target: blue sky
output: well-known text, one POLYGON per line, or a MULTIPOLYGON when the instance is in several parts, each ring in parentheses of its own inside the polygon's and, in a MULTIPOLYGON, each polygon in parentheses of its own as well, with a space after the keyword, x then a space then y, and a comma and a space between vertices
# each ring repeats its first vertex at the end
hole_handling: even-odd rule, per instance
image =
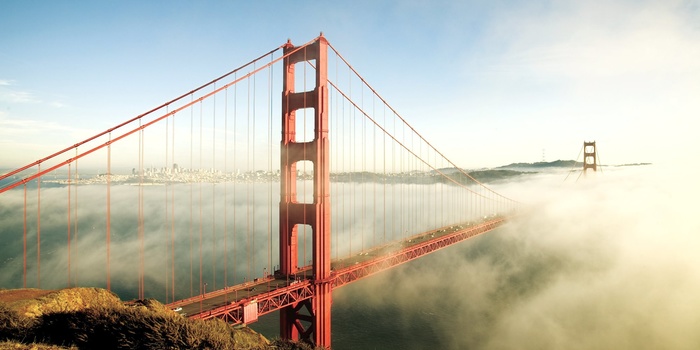
POLYGON ((602 162, 610 164, 649 162, 660 164, 695 161, 700 150, 698 137, 700 110, 700 1, 408 1, 298 2, 170 1, 0 1, 0 118, 0 168, 23 165, 146 111, 284 43, 288 38, 299 45, 322 33, 403 117, 448 157, 463 167, 492 167, 514 162, 531 162, 545 160, 575 159, 584 140, 596 140, 602 162))

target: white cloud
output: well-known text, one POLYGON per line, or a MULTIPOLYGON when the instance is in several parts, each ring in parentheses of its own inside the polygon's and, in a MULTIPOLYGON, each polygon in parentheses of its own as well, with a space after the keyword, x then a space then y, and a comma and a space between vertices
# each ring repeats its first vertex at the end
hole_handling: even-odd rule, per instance
POLYGON ((63 102, 61 100, 62 96, 54 94, 51 102, 46 102, 34 92, 20 89, 17 88, 14 80, 8 80, 0 80, 0 101, 13 104, 42 104, 57 108, 62 108, 68 106, 63 102))
POLYGON ((494 71, 520 75, 548 76, 556 78, 591 79, 626 76, 632 74, 700 72, 700 32, 690 25, 694 19, 688 17, 678 8, 664 3, 630 4, 621 4, 617 2, 578 2, 571 6, 558 4, 548 11, 541 12, 523 8, 508 12, 494 22, 494 26, 486 37, 484 45, 494 42, 502 42, 506 45, 490 68, 494 71))
POLYGON ((19 104, 30 103, 37 103, 41 102, 32 92, 20 90, 13 87, 16 85, 14 80, 0 79, 0 101, 7 103, 19 104))
POLYGON ((59 101, 54 101, 50 103, 50 107, 51 106, 55 108, 64 108, 68 106, 64 103, 59 101))
POLYGON ((83 139, 90 134, 90 130, 72 126, 67 123, 29 119, 20 119, 3 112, 0 116, 0 148, 17 150, 17 152, 4 152, 0 157, 0 161, 4 166, 13 167, 17 167, 54 152, 61 146, 65 147, 70 142, 83 139))
POLYGON ((4 94, 0 96, 4 101, 12 103, 37 103, 41 101, 36 98, 31 92, 21 91, 13 91, 4 94))
POLYGON ((692 175, 676 175, 673 170, 650 166, 616 169, 574 182, 562 183, 564 173, 536 175, 523 181, 501 184, 497 189, 527 202, 531 211, 501 229, 435 254, 347 288, 334 295, 334 310, 371 310, 378 319, 375 324, 396 324, 398 329, 425 319, 424 314, 437 315, 422 324, 437 335, 444 348, 512 349, 589 349, 593 348, 618 349, 658 348, 695 349, 700 339, 694 332, 700 318, 694 311, 700 304, 700 273, 697 252, 700 242, 696 233, 700 227, 693 203, 700 193, 700 189, 692 175), (387 316, 394 306, 401 312, 388 323, 387 316))
POLYGON ((50 132, 73 132, 77 129, 55 122, 51 122, 32 120, 10 119, 0 119, 0 128, 9 134, 22 133, 35 133, 40 134, 50 132))

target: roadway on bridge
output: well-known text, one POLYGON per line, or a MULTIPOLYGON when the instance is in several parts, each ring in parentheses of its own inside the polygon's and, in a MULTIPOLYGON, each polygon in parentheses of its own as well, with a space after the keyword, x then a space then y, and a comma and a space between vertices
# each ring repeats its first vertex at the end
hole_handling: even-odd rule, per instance
MULTIPOLYGON (((305 266, 295 276, 283 277, 276 277, 271 275, 248 282, 195 296, 169 304, 171 308, 188 317, 203 318, 215 317, 216 311, 228 307, 239 307, 247 303, 267 298, 283 289, 291 290, 296 288, 300 289, 314 284, 310 266, 305 266)), ((465 233, 469 234, 460 240, 489 231, 494 228, 501 225, 505 220, 500 217, 490 217, 478 222, 473 222, 445 227, 410 237, 404 240, 366 250, 345 258, 333 261, 331 265, 334 277, 340 276, 357 267, 369 264, 373 261, 384 259, 418 246, 439 242, 457 234, 465 233)), ((360 275, 341 282, 337 281, 332 284, 337 287, 365 276, 360 275)), ((383 267, 375 269, 372 273, 397 265, 397 263, 390 263, 383 267)), ((261 310, 260 315, 273 311, 275 307, 261 310)))

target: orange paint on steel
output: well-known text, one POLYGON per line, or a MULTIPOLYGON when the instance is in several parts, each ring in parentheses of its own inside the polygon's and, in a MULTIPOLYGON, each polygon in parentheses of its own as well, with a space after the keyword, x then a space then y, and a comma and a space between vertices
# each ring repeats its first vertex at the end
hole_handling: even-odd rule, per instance
MULTIPOLYGON (((238 107, 237 100, 238 93, 237 86, 238 85, 234 85, 233 116, 233 141, 234 147, 237 147, 237 134, 236 130, 237 122, 237 115, 238 117, 237 108, 238 107)), ((236 259, 236 245, 237 219, 236 210, 234 206, 232 221, 233 221, 233 226, 232 230, 233 234, 233 245, 232 249, 233 253, 233 257, 232 258, 235 263, 236 259)), ((233 183, 233 203, 236 203, 236 199, 237 179, 233 183)), ((237 274, 237 268, 234 268, 233 271, 232 278, 235 284, 237 274)), ((232 161, 234 165, 237 164, 236 152, 234 148, 233 157, 232 161)))
MULTIPOLYGON (((193 182, 189 181, 189 199, 190 209, 189 232, 189 255, 190 271, 189 275, 190 279, 190 297, 194 296, 194 276, 193 247, 194 225, 193 227, 194 217, 193 205, 194 199, 194 194, 193 182)), ((194 150, 194 108, 190 106, 190 169, 194 168, 193 158, 194 150)), ((194 99, 192 94, 191 97, 191 103, 194 99)))
MULTIPOLYGON (((198 245, 199 253, 199 293, 201 294, 205 291, 205 287, 206 283, 203 279, 203 254, 202 250, 203 232, 203 209, 202 196, 203 198, 202 189, 202 181, 199 181, 199 241, 198 245)), ((200 114, 199 129, 200 133, 199 142, 199 168, 201 172, 202 166, 202 145, 203 139, 202 135, 203 107, 200 100, 200 114)), ((200 302, 200 309, 202 307, 200 302)))
MULTIPOLYGON (((228 239, 227 228, 228 206, 228 180, 224 184, 224 212, 223 217, 224 247, 224 288, 228 288, 228 250, 227 243, 228 239)), ((228 174, 228 125, 228 89, 225 89, 224 96, 224 174, 228 174)), ((228 303, 228 298, 226 298, 224 302, 228 303)))
POLYGON ((143 186, 144 176, 144 163, 145 141, 145 137, 144 130, 140 130, 139 167, 139 243, 139 298, 141 299, 145 298, 145 226, 144 203, 144 190, 143 186))
POLYGON ((330 197, 328 113, 327 54, 328 43, 324 37, 320 36, 312 43, 299 47, 303 50, 292 53, 296 49, 289 41, 284 47, 285 56, 284 63, 282 106, 281 176, 280 205, 280 272, 287 277, 297 272, 298 258, 296 226, 301 225, 310 225, 313 233, 313 282, 315 286, 311 305, 307 305, 307 311, 312 314, 310 319, 299 313, 302 304, 296 303, 282 309, 280 315, 280 334, 282 338, 297 339, 301 336, 317 346, 330 347, 331 338, 330 327, 331 306, 330 261, 330 197), (296 163, 300 161, 309 161, 313 163, 314 180, 313 203, 298 203, 296 189, 297 174, 296 163), (314 90, 295 92, 295 63, 316 60, 316 82, 314 90), (296 128, 295 123, 296 109, 314 108, 314 139, 307 142, 296 142, 296 128), (309 328, 303 329, 301 321, 311 321, 309 328))
MULTIPOLYGON (((37 232, 36 236, 37 240, 37 288, 41 288, 40 276, 41 276, 40 270, 41 264, 40 265, 41 249, 41 204, 41 179, 40 176, 37 180, 37 232)), ((38 168, 38 172, 41 172, 41 166, 39 163, 38 168)))
MULTIPOLYGON (((170 215, 171 223, 171 236, 170 234, 171 242, 171 282, 172 300, 175 301, 175 218, 175 209, 174 211, 175 203, 175 190, 174 185, 171 184, 171 205, 170 207, 171 211, 170 215)), ((175 172, 174 163, 175 165, 175 115, 173 115, 172 120, 172 136, 171 145, 172 157, 171 162, 173 163, 171 166, 172 171, 175 172)))
MULTIPOLYGON (((245 280, 251 280, 251 250, 250 239, 251 231, 250 206, 246 206, 246 267, 247 267, 245 280)), ((248 151, 246 154, 246 162, 250 170, 255 168, 251 167, 250 158, 251 141, 250 139, 253 134, 254 136, 254 130, 250 129, 251 122, 250 101, 251 90, 250 85, 250 78, 247 85, 248 90, 247 93, 247 99, 246 112, 248 132, 247 133, 247 144, 246 148, 248 151)), ((254 202, 250 199, 251 186, 246 186, 246 202, 250 203, 254 202)))
POLYGON ((27 187, 24 183, 24 195, 23 218, 23 288, 27 288, 26 280, 27 278, 27 187))
MULTIPOLYGON (((75 240, 76 244, 74 248, 74 253, 77 258, 79 258, 78 249, 78 189, 78 182, 79 178, 78 167, 78 161, 76 158, 75 163, 75 176, 76 184, 74 192, 75 197, 74 204, 74 218, 73 223, 74 221, 73 239, 75 240)), ((77 274, 78 275, 77 271, 73 275, 73 286, 78 284, 77 274)), ((78 153, 77 147, 75 148, 76 154, 78 153)))
MULTIPOLYGON (((212 245, 211 261, 212 267, 212 290, 216 290, 216 214, 216 183, 212 180, 212 221, 211 225, 212 245)), ((212 171, 215 171, 216 163, 216 95, 212 97, 213 101, 212 130, 212 171)), ((214 84, 214 89, 216 89, 216 84, 214 84)), ((173 286, 173 296, 174 294, 174 284, 173 286)))
POLYGON ((71 277, 71 185, 72 187, 71 178, 71 163, 68 166, 68 194, 67 217, 67 262, 68 282, 67 287, 70 287, 71 277))
POLYGON ((107 263, 107 290, 111 290, 111 283, 110 258, 111 260, 110 251, 111 229, 111 132, 110 134, 110 141, 108 141, 107 150, 107 188, 106 203, 107 207, 106 214, 106 241, 107 263))

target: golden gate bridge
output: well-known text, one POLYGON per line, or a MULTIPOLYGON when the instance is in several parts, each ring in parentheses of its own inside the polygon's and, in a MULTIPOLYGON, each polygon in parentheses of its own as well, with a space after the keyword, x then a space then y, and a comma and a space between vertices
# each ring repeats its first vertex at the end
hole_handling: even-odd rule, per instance
POLYGON ((0 176, 0 205, 17 210, 3 225, 8 261, 2 267, 8 288, 56 288, 78 286, 104 287, 131 298, 157 298, 188 317, 203 319, 217 317, 233 324, 247 324, 270 312, 280 311, 280 336, 330 347, 332 290, 501 226, 518 209, 518 203, 479 182, 441 153, 386 102, 322 35, 307 43, 295 47, 290 41, 240 67, 155 108, 53 154, 0 176))

